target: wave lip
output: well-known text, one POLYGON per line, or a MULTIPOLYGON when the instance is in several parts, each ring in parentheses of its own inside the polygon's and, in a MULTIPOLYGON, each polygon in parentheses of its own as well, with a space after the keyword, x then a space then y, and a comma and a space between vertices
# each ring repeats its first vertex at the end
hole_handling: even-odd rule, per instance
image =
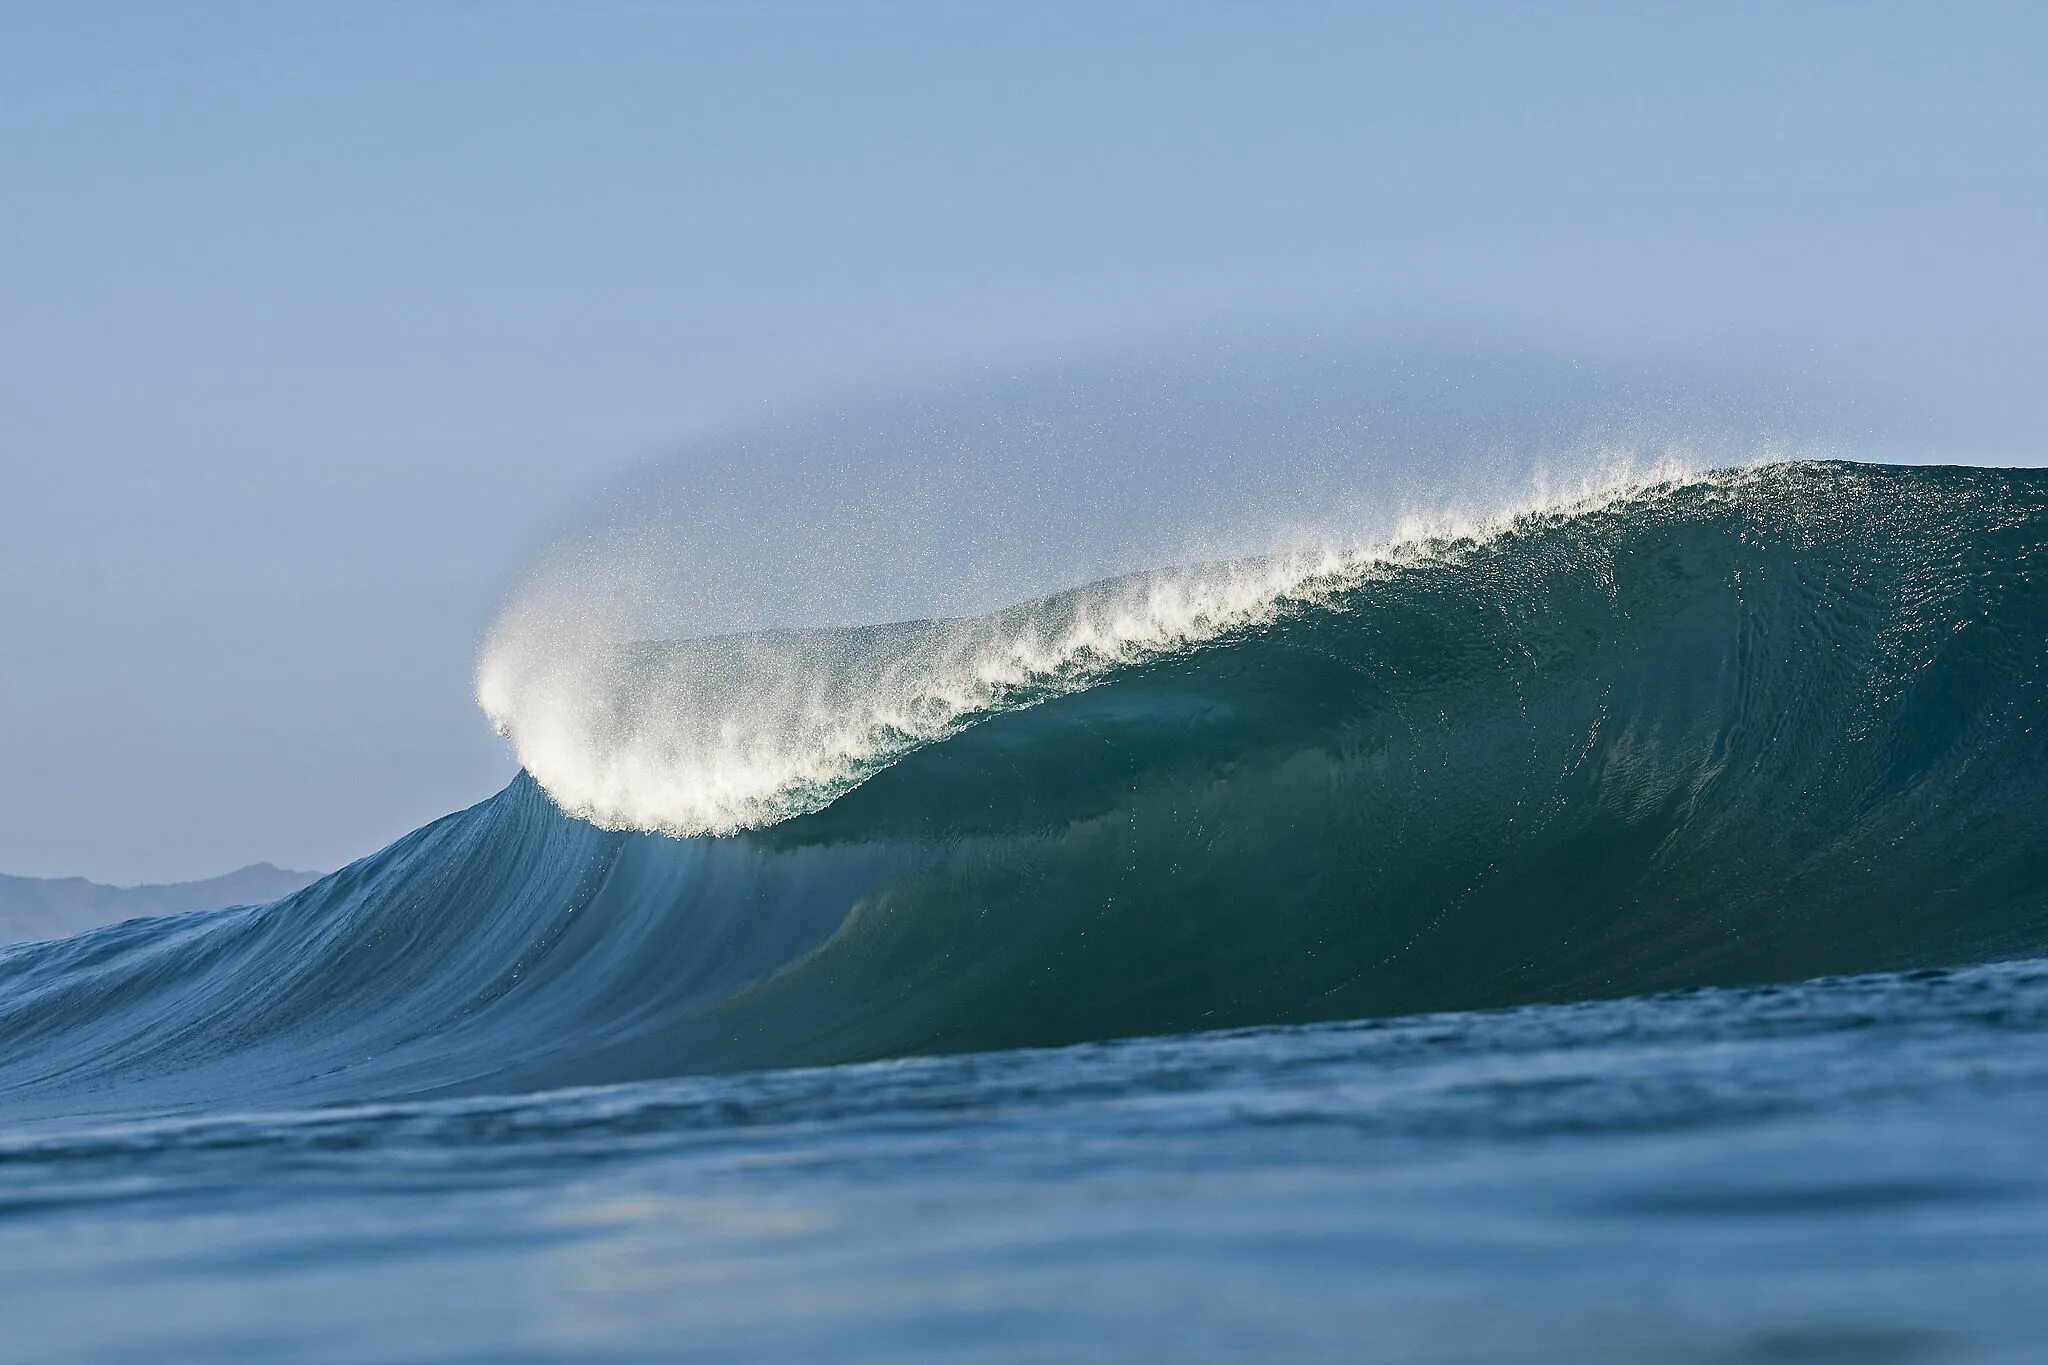
MULTIPOLYGON (((151 921, 0 951, 0 1106, 16 1115, 308 1102, 546 1088, 673 1075, 1622 995, 2044 955, 2048 940, 2048 471, 1780 466, 1534 517, 1304 593, 1199 643, 1106 662, 1088 685, 1009 695, 975 721, 901 752, 816 810, 720 838, 612 830, 564 814, 530 777, 274 905, 151 921)), ((941 627, 892 627, 891 657, 913 657, 941 627)), ((832 646, 860 658, 860 631, 832 646)))
POLYGON ((508 605, 486 640, 477 669, 477 699, 496 729, 511 740, 522 767, 570 814, 608 829, 637 829, 685 837, 760 828, 821 809, 909 752, 947 738, 981 719, 1094 686, 1127 668, 1270 624, 1285 613, 1340 600, 1369 581, 1402 568, 1450 559, 1535 524, 1748 477, 1739 470, 1700 475, 1667 462, 1643 473, 1621 463, 1566 495, 1547 494, 1490 513, 1409 517, 1385 538, 1318 542, 1281 553, 1125 575, 980 616, 860 628, 760 631, 673 642, 594 637, 582 608, 542 595, 508 605))

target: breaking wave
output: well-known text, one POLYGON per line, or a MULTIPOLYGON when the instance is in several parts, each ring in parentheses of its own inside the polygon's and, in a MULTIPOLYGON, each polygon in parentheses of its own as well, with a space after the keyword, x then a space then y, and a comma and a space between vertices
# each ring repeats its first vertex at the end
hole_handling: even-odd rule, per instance
POLYGON ((0 1105, 21 1112, 299 1102, 544 1086, 1759 982, 2037 954, 2048 942, 2048 473, 1825 463, 1655 481, 1367 546, 1120 577, 999 611, 901 624, 646 642, 540 669, 510 630, 484 659, 481 694, 532 775, 277 904, 133 923, 0 953, 0 1105))

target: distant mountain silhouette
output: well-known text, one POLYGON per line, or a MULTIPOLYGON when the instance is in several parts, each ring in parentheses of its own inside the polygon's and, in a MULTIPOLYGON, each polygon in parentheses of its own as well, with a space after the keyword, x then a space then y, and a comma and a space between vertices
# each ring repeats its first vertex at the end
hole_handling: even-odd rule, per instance
POLYGON ((257 863, 211 879, 169 884, 122 887, 96 883, 80 877, 45 879, 0 874, 0 944, 64 937, 99 926, 134 918, 235 905, 268 903, 312 883, 321 874, 283 869, 268 863, 257 863))

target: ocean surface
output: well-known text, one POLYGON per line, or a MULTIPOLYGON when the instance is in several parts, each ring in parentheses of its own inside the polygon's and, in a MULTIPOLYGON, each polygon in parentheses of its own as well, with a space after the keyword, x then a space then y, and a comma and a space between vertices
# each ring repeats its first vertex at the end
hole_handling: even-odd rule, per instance
POLYGON ((2048 472, 1804 464, 1681 479, 1337 563, 1236 565, 1088 587, 980 618, 721 641, 627 642, 570 693, 485 669, 485 703, 528 764, 508 789, 274 903, 148 919, 0 951, 0 1354, 24 1359, 1327 1358, 1423 1360, 2038 1360, 2048 1348, 2048 472), (825 680, 794 700, 752 684, 802 667, 825 680), (717 724, 656 728, 648 718, 688 698, 717 724))

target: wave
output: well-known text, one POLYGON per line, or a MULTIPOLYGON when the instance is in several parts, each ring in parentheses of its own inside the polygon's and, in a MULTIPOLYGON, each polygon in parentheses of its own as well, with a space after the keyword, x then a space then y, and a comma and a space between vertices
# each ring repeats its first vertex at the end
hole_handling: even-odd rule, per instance
MULTIPOLYGON (((1300 571, 1300 561, 1253 561, 1197 576, 1123 579, 981 619, 749 638, 737 658, 839 660, 837 677, 863 678, 875 660, 958 660, 958 640, 1045 639, 1015 624, 1083 620, 1091 604, 1157 602, 1160 582, 1260 584, 1183 631, 1110 630, 1140 647, 1054 649, 962 701, 868 716, 812 771, 722 793, 728 815, 689 837, 609 827, 641 818, 619 804, 646 779, 666 812, 706 797, 600 762, 586 800, 522 742, 533 775, 274 905, 147 921, 0 953, 0 1102, 19 1113, 294 1102, 575 1085, 670 1075, 1753 983, 2039 954, 2048 942, 2048 472, 1803 463, 1698 479, 1526 514, 1476 534, 1300 571)), ((604 665, 701 679, 703 641, 604 665)), ((712 680, 744 697, 758 673, 712 680)))

